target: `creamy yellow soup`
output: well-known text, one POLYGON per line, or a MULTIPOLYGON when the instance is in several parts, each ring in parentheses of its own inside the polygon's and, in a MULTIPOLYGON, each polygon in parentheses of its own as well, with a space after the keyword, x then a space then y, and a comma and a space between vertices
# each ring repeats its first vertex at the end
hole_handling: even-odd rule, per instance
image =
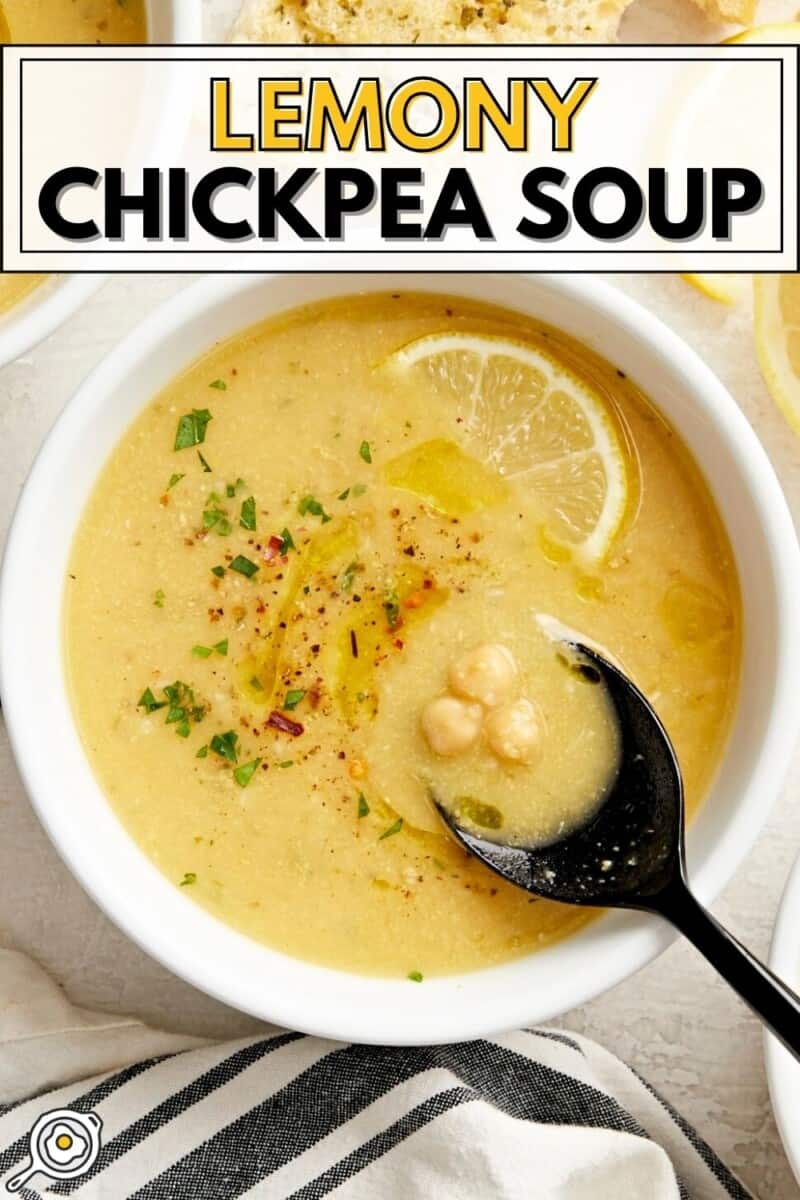
MULTIPOLYGON (((144 0, 0 0, 0 43, 105 44, 139 43, 148 40, 144 0)), ((26 298, 46 280, 46 275, 28 275, 22 276, 0 275, 0 317, 26 298)))
POLYGON ((184 894, 242 932, 298 957, 362 973, 417 977, 480 968, 523 954, 579 928, 590 914, 537 900, 506 884, 460 850, 444 831, 430 799, 435 796, 493 838, 545 843, 590 818, 613 781, 619 735, 602 687, 564 652, 557 630, 574 630, 619 660, 652 700, 677 746, 691 811, 701 802, 724 748, 739 676, 740 609, 732 553, 709 492, 682 441, 630 379, 560 333, 516 314, 451 297, 389 294, 347 298, 298 309, 220 344, 154 398, 121 439, 96 484, 75 538, 65 593, 66 666, 78 728, 102 789, 134 839, 184 894))
POLYGON ((0 275, 0 316, 23 301, 41 285, 47 277, 39 274, 32 275, 0 275))
POLYGON ((55 44, 117 44, 142 43, 148 40, 144 0, 0 0, 0 42, 55 44))

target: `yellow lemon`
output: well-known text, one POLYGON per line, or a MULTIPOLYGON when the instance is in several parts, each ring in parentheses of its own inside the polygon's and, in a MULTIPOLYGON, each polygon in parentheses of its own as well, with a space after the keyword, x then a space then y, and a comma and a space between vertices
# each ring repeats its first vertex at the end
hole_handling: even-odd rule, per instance
POLYGON ((537 346, 504 338, 473 333, 440 333, 417 339, 393 353, 384 366, 406 373, 415 387, 425 387, 431 398, 455 408, 466 448, 508 480, 523 476, 537 496, 548 531, 582 559, 595 563, 604 557, 620 527, 626 511, 629 488, 627 466, 620 434, 605 397, 588 382, 537 346))

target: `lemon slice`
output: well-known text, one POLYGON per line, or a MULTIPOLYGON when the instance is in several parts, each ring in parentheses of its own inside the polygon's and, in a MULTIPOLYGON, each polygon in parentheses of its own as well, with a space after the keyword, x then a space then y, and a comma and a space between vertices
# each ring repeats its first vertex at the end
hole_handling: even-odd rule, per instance
POLYGON ((730 306, 737 304, 747 295, 749 276, 738 274, 710 273, 684 273, 682 278, 709 298, 717 302, 730 306))
POLYGON ((795 431, 800 434, 800 274, 757 276, 754 285, 756 347, 761 368, 770 393, 795 431))
POLYGON ((432 397, 454 409, 466 447, 506 478, 524 477, 539 499, 548 534, 570 547, 576 555, 595 564, 605 556, 622 523, 628 502, 628 474, 624 449, 606 400, 596 389, 540 348, 501 337, 466 333, 439 333, 417 339, 392 354, 385 364, 425 387, 432 397))
MULTIPOLYGON (((754 288, 756 346, 763 375, 772 396, 796 432, 800 433, 800 278, 796 275, 756 276, 754 288)), ((759 26, 728 39, 728 44, 800 44, 800 21, 759 26)))
POLYGON ((766 24, 748 29, 724 40, 723 44, 762 44, 781 45, 800 44, 800 21, 766 24))

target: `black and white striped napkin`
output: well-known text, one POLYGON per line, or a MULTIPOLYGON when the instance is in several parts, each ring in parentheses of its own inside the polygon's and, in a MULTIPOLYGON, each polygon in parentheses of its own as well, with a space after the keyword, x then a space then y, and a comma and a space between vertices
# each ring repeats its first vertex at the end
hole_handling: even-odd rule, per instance
MULTIPOLYGON (((99 1155, 78 1177, 58 1179, 38 1171, 17 1193, 23 1200, 68 1195, 83 1200, 232 1200, 236 1197, 309 1200, 575 1200, 752 1200, 747 1192, 693 1128, 628 1067, 588 1039, 549 1030, 529 1030, 457 1045, 407 1049, 346 1045, 284 1032, 222 1044, 199 1044, 51 1087, 28 1099, 23 1080, 67 1080, 79 1063, 126 1058, 124 1047, 168 1037, 131 1022, 65 1009, 64 996, 52 997, 58 1013, 37 1001, 40 1027, 32 1031, 18 1018, 0 1026, 0 1096, 17 1095, 0 1109, 0 1198, 8 1182, 30 1164, 30 1132, 47 1112, 93 1114, 102 1122, 99 1155), (77 1039, 77 1057, 70 1055, 69 1039, 77 1039)), ((37 979, 36 968, 22 973, 37 979)))

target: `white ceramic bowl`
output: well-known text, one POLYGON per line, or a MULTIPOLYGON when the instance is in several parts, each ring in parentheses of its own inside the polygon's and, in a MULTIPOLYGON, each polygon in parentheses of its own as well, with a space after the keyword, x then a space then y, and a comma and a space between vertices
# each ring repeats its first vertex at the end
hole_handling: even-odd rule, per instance
MULTIPOLYGON (((800 1064, 771 1034, 765 1034, 765 1051, 769 1087, 776 1119, 788 1159, 800 1184, 800 1124, 797 1117, 800 1112, 800 1064)), ((781 903, 774 933, 770 961, 771 968, 796 991, 800 992, 800 858, 798 858, 787 883, 781 903)))
POLYGON ((693 884, 701 901, 711 902, 745 857, 779 788, 800 718, 796 695, 800 650, 796 605, 800 587, 799 550, 786 504, 765 453, 733 400, 699 358, 652 315, 607 285, 578 276, 420 275, 265 276, 211 279, 192 287, 157 311, 106 357, 69 404, 40 452, 22 495, 9 539, 0 586, 0 693, 14 752, 35 808, 57 848, 91 895, 131 937, 179 975, 233 1006, 278 1023, 340 1039, 411 1044, 465 1039, 554 1017, 600 993, 642 967, 669 944, 672 935, 656 918, 613 913, 572 937, 529 957, 481 972, 428 980, 419 988, 402 981, 359 977, 308 964, 270 950, 218 922, 163 877, 127 835, 98 788, 73 724, 62 668, 61 597, 72 536, 97 472, 131 420, 162 386, 215 342, 270 314, 304 302, 347 292, 408 289, 452 293, 498 302, 545 319, 599 350, 644 388, 683 435, 705 470, 733 543, 743 586, 745 637, 741 699, 730 745, 711 794, 689 832, 688 851, 693 884))
MULTIPOLYGON (((0 367, 16 360, 52 333, 87 301, 102 284, 104 275, 53 275, 18 304, 0 316, 0 367)), ((157 44, 202 42, 202 0, 146 0, 149 41, 157 44)))

